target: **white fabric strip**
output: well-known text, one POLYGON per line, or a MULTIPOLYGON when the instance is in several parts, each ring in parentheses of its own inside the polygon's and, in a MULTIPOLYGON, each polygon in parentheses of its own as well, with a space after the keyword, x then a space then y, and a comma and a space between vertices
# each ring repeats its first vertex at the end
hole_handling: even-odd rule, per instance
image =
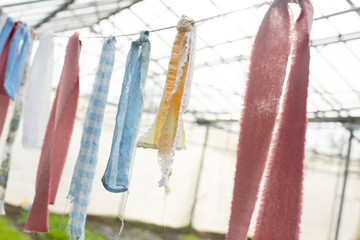
POLYGON ((40 148, 42 145, 50 112, 50 104, 51 88, 53 69, 53 53, 54 49, 53 42, 53 32, 47 32, 41 37, 39 45, 30 70, 26 88, 24 107, 24 125, 22 141, 24 147, 31 147, 40 148))

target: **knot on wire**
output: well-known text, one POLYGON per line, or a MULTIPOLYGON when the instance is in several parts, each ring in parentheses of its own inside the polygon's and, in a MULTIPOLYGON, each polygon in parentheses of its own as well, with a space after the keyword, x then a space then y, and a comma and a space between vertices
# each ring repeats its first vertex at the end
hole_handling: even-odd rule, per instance
POLYGON ((140 32, 140 43, 147 42, 149 41, 149 31, 145 30, 144 30, 140 32))
POLYGON ((180 32, 188 32, 192 31, 194 22, 195 21, 190 18, 190 17, 183 15, 179 21, 178 22, 176 26, 177 30, 180 32))
POLYGON ((110 35, 106 40, 107 43, 111 43, 112 42, 116 43, 117 42, 115 37, 112 35, 110 35))

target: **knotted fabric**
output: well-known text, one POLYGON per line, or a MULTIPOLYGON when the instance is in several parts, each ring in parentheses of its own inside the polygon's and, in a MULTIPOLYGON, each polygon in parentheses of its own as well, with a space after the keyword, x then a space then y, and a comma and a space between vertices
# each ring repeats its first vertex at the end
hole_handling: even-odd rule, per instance
POLYGON ((24 119, 27 119, 23 123, 23 129, 22 144, 26 147, 41 147, 44 139, 46 128, 50 113, 50 106, 51 89, 53 66, 53 56, 54 52, 53 43, 53 36, 52 32, 47 32, 39 39, 39 45, 29 72, 29 76, 27 80, 24 107, 24 119))
POLYGON ((107 190, 114 193, 123 192, 128 190, 130 168, 134 151, 136 138, 138 133, 144 103, 143 92, 149 64, 151 47, 147 31, 142 31, 140 37, 140 38, 132 42, 130 51, 127 58, 124 79, 123 79, 121 95, 119 101, 111 150, 106 170, 102 179, 102 183, 107 190))
POLYGON ((159 182, 159 187, 164 186, 166 191, 169 191, 169 178, 172 172, 171 167, 175 150, 180 150, 185 149, 185 132, 184 132, 182 116, 186 109, 189 101, 194 59, 195 55, 196 37, 196 28, 191 20, 184 15, 179 21, 177 25, 177 34, 172 49, 168 70, 165 86, 157 115, 155 121, 146 134, 139 139, 137 146, 141 147, 158 149, 158 154, 162 172, 161 178, 159 182))
POLYGON ((30 58, 33 41, 31 37, 30 42, 29 51, 27 55, 26 62, 24 69, 22 80, 14 105, 13 114, 10 122, 10 126, 8 132, 6 140, 2 157, 0 172, 0 215, 5 215, 4 203, 5 197, 10 168, 10 164, 13 146, 16 137, 20 122, 21 118, 23 102, 24 92, 25 83, 27 82, 27 71, 29 67, 30 58))
POLYGON ((54 204, 56 196, 67 154, 72 132, 76 114, 79 91, 79 57, 81 49, 81 44, 78 33, 74 33, 70 38, 67 45, 64 65, 48 123, 40 158, 37 174, 36 181, 35 198, 25 226, 23 231, 30 232, 48 232, 48 204, 54 204))
POLYGON ((309 31, 307 26, 311 24, 308 19, 312 18, 312 9, 310 3, 306 0, 302 1, 302 11, 295 25, 294 31, 295 39, 289 34, 291 27, 287 0, 276 0, 266 14, 261 24, 252 49, 251 60, 242 116, 240 122, 240 130, 234 191, 228 235, 227 240, 245 240, 256 201, 259 187, 267 159, 269 159, 269 170, 264 191, 265 192, 254 239, 260 240, 279 239, 298 239, 300 218, 304 143, 306 124, 306 104, 309 68, 309 31), (292 63, 290 69, 279 126, 274 141, 272 135, 276 121, 281 94, 291 47, 292 47, 292 63), (271 141, 273 146, 269 158, 268 154, 271 141), (307 11, 311 17, 307 18, 307 11))
POLYGON ((72 205, 69 216, 68 227, 68 233, 71 239, 81 240, 85 239, 84 231, 86 218, 87 209, 89 204, 91 191, 97 163, 97 157, 99 145, 99 141, 104 113, 107 102, 109 88, 115 57, 115 38, 109 37, 105 42, 103 46, 96 77, 90 97, 85 119, 84 123, 80 149, 74 170, 69 193, 69 198, 72 205))

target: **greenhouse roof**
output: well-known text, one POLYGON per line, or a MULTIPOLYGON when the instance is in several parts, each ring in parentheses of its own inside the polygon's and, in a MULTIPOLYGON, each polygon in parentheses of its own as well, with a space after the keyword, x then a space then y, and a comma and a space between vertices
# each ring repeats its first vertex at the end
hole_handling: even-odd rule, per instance
MULTIPOLYGON (((81 72, 81 92, 83 96, 90 93, 101 46, 93 47, 104 39, 98 36, 117 35, 117 57, 114 75, 119 79, 112 81, 109 102, 116 105, 120 94, 122 76, 130 44, 137 36, 128 35, 146 29, 151 31, 176 25, 180 16, 186 14, 196 21, 226 13, 222 16, 198 23, 197 51, 191 101, 190 102, 188 118, 199 123, 219 123, 237 122, 240 116, 242 100, 252 43, 257 30, 269 3, 261 1, 215 0, 180 1, 168 0, 95 0, 91 1, 79 0, 34 0, 30 1, 18 0, 3 0, 1 5, 4 12, 16 20, 23 20, 39 34, 48 30, 56 32, 56 44, 64 51, 66 39, 74 30, 81 32, 80 37, 83 41, 82 63, 81 72)), ((360 0, 340 0, 336 1, 318 0, 313 2, 315 13, 315 17, 312 29, 311 44, 310 82, 308 104, 308 116, 311 121, 360 122, 360 87, 359 80, 360 58, 360 19, 360 0)), ((146 86, 145 111, 156 112, 164 85, 171 48, 175 33, 174 27, 165 30, 151 32, 150 37, 152 45, 151 59, 146 86)), ((63 60, 58 56, 60 66, 63 60)), ((292 10, 296 15, 296 6, 292 10)))

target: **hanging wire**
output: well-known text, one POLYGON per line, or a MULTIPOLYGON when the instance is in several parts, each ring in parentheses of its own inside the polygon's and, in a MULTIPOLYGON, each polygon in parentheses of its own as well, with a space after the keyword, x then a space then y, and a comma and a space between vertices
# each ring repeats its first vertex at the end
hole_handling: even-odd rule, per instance
MULTIPOLYGON (((265 5, 269 5, 273 2, 271 1, 266 1, 261 3, 255 4, 249 7, 235 10, 227 12, 213 16, 194 21, 193 22, 194 24, 198 23, 202 23, 218 18, 226 16, 243 11, 252 9, 256 9, 261 7, 265 5)), ((148 31, 150 32, 156 32, 171 29, 176 28, 176 25, 172 25, 174 26, 170 26, 151 30, 148 31)), ((123 37, 127 37, 137 35, 139 35, 139 31, 135 33, 123 34, 112 36, 116 38, 123 37)), ((87 38, 106 38, 109 36, 103 36, 100 35, 96 36, 89 36, 81 37, 82 39, 87 38)), ((62 37, 67 38, 71 36, 68 36, 55 34, 52 36, 57 37, 62 37)))

